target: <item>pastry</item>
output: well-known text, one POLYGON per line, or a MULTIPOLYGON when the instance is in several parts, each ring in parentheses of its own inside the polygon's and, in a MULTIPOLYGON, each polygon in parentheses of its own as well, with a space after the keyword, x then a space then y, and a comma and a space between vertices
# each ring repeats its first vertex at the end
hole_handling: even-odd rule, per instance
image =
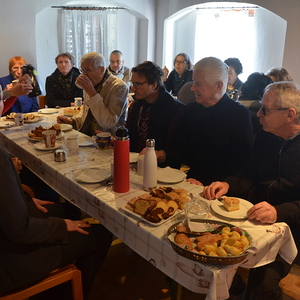
POLYGON ((226 210, 230 212, 233 211, 239 210, 240 208, 240 200, 238 198, 232 197, 225 197, 225 199, 223 199, 223 205, 226 210))

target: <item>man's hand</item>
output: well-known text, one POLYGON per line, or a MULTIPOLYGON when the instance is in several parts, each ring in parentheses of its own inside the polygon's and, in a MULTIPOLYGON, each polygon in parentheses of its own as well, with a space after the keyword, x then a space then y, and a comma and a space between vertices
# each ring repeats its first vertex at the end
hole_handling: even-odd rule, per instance
POLYGON ((32 198, 37 208, 44 213, 46 213, 49 211, 44 207, 42 206, 45 205, 55 204, 55 202, 49 201, 44 201, 36 198, 32 198))
POLYGON ((82 74, 76 78, 76 83, 83 88, 90 97, 96 96, 97 92, 94 87, 92 82, 89 78, 88 76, 82 74))
POLYGON ((187 180, 189 183, 198 185, 203 186, 203 184, 199 181, 193 178, 188 178, 187 180))
POLYGON ((73 221, 68 219, 64 219, 64 220, 66 224, 68 232, 77 231, 83 234, 88 234, 90 233, 86 231, 81 228, 86 228, 91 227, 91 225, 83 221, 73 221))
MULTIPOLYGON (((158 163, 159 162, 160 162, 164 161, 165 157, 165 152, 162 150, 155 150, 156 155, 158 163)), ((145 155, 147 147, 146 149, 146 147, 139 153, 141 155, 145 155)))
POLYGON ((277 212, 274 206, 271 205, 265 201, 264 201, 255 205, 250 209, 249 209, 247 213, 249 221, 254 219, 259 221, 262 223, 267 223, 271 224, 276 222, 277 218, 277 212))
POLYGON ((73 123, 72 119, 69 118, 65 116, 58 116, 57 119, 57 123, 60 124, 68 124, 72 125, 73 123))
POLYGON ((202 196, 210 200, 217 199, 221 197, 228 192, 229 188, 229 184, 226 182, 222 182, 216 181, 207 186, 205 186, 203 192, 202 191, 202 196))

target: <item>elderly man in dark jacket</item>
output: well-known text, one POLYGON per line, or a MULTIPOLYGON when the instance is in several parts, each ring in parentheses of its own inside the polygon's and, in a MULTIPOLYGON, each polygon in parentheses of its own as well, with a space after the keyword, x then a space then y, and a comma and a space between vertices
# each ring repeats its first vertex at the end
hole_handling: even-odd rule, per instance
MULTIPOLYGON (((281 82, 268 85, 262 100, 260 108, 257 114, 263 127, 263 131, 258 134, 256 138, 252 155, 244 167, 235 175, 227 178, 222 182, 214 182, 205 188, 203 195, 209 199, 219 198, 226 193, 237 196, 243 196, 255 204, 247 213, 249 220, 257 220, 263 223, 286 222, 291 228, 298 250, 300 246, 300 203, 299 199, 300 191, 300 122, 299 118, 300 106, 300 86, 294 82, 281 82)), ((268 265, 257 268, 252 272, 249 282, 252 286, 252 290, 257 299, 282 299, 282 294, 279 285, 279 281, 288 274, 291 266, 278 255, 276 261, 268 265)))

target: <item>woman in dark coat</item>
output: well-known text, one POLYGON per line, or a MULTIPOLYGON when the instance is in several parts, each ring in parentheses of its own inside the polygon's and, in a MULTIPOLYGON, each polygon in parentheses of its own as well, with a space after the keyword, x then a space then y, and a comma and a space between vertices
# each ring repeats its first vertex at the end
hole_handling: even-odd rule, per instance
POLYGON ((83 90, 77 87, 75 83, 76 78, 80 75, 80 71, 74 66, 74 57, 69 53, 61 53, 55 58, 55 62, 57 66, 56 70, 52 74, 46 78, 46 95, 47 103, 48 107, 57 107, 55 106, 65 107, 74 106, 74 97, 83 97, 83 90))

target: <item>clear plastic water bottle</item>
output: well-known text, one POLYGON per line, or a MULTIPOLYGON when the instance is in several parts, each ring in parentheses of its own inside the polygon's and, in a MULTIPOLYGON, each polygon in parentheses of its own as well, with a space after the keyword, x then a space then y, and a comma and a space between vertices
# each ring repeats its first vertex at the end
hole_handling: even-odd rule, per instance
POLYGON ((147 139, 146 144, 146 149, 144 161, 143 178, 143 186, 146 191, 148 191, 157 186, 157 160, 155 150, 155 140, 153 139, 147 139))

